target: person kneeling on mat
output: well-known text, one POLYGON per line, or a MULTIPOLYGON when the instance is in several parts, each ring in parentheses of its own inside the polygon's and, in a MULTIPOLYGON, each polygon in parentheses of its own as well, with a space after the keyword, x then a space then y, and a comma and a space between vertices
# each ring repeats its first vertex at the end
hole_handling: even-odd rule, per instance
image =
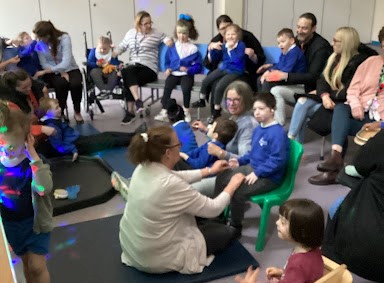
POLYGON ((222 193, 214 199, 206 197, 193 188, 190 184, 203 178, 223 171, 228 168, 228 162, 223 160, 216 161, 211 168, 207 168, 182 171, 171 171, 179 159, 181 144, 174 130, 168 126, 153 127, 146 133, 137 134, 133 138, 128 150, 128 155, 131 162, 137 166, 130 181, 129 194, 123 216, 120 222, 120 230, 119 237, 122 250, 122 262, 139 270, 152 273, 163 273, 171 271, 176 271, 186 274, 199 273, 212 262, 214 254, 225 249, 237 237, 232 228, 223 224, 207 219, 203 220, 195 217, 202 217, 209 218, 218 216, 229 203, 231 197, 244 179, 244 175, 240 173, 233 176, 222 193))
POLYGON ((107 132, 86 136, 80 135, 78 131, 71 127, 68 123, 61 120, 61 107, 60 107, 57 99, 54 99, 45 97, 40 99, 40 109, 43 116, 40 120, 47 126, 53 127, 55 129, 55 133, 49 136, 48 139, 49 143, 45 143, 38 147, 38 152, 42 153, 46 158, 72 154, 72 161, 77 160, 79 154, 84 155, 89 154, 109 148, 116 147, 121 147, 129 145, 132 137, 138 132, 146 131, 146 125, 144 123, 137 128, 135 132, 131 133, 115 132, 107 132))

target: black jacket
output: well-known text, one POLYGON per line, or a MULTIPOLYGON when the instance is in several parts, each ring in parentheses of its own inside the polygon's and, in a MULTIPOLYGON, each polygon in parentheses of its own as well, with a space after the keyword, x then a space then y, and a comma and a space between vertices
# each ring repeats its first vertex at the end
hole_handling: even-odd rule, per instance
POLYGON ((305 91, 309 92, 316 89, 316 83, 322 72, 326 64, 328 58, 332 52, 332 48, 328 41, 318 34, 314 33, 313 37, 309 42, 304 45, 304 54, 306 58, 307 62, 307 73, 289 73, 288 75, 287 84, 305 84, 305 91))

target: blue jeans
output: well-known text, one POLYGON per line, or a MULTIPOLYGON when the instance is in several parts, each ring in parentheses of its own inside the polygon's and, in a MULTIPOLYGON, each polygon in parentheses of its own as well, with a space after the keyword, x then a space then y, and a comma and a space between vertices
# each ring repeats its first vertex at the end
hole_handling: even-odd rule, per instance
POLYGON ((321 105, 322 104, 310 98, 300 97, 295 105, 291 120, 289 129, 288 134, 289 136, 293 136, 298 142, 302 143, 304 142, 305 130, 309 118, 313 117, 314 113, 318 110, 321 105))
POLYGON ((335 106, 332 119, 332 131, 331 135, 332 141, 332 145, 337 145, 344 146, 348 136, 355 136, 360 129, 361 129, 364 124, 369 123, 374 121, 369 118, 369 114, 366 112, 363 120, 358 120, 354 119, 352 115, 350 105, 340 103, 335 106))

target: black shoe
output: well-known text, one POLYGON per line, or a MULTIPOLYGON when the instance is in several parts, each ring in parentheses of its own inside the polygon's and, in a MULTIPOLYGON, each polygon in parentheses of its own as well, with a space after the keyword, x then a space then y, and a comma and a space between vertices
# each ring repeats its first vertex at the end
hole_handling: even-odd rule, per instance
POLYGON ((134 132, 137 134, 143 133, 147 132, 148 128, 146 122, 143 122, 141 125, 136 128, 134 132))
POLYGON ((127 125, 133 122, 135 118, 135 114, 131 113, 127 111, 122 121, 121 122, 122 125, 127 125))
POLYGON ((217 110, 218 109, 214 109, 213 113, 207 120, 208 124, 213 124, 214 121, 221 116, 221 109, 217 110))
POLYGON ((63 114, 60 118, 61 121, 67 123, 69 123, 69 119, 63 114))
POLYGON ((140 112, 144 110, 144 107, 143 102, 139 99, 135 101, 136 109, 136 113, 140 112))
POLYGON ((203 99, 198 99, 200 100, 196 101, 191 104, 192 108, 202 108, 206 106, 205 100, 203 99))

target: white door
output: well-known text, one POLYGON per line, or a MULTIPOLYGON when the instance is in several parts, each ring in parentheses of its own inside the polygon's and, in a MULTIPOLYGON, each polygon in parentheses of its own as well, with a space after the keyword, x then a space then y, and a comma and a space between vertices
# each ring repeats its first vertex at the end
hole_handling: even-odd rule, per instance
POLYGON ((32 30, 35 23, 40 20, 39 0, 18 1, 14 1, 1 1, 1 8, 0 25, 1 29, 0 32, 0 36, 7 38, 15 38, 20 32, 25 31, 31 33, 32 30))
MULTIPOLYGON (((93 35, 88 38, 89 48, 96 46, 98 38, 102 35, 106 36, 108 31, 111 33, 112 39, 115 45, 119 44, 128 30, 134 27, 134 16, 135 14, 133 0, 90 0, 90 6, 93 35)), ((128 52, 124 52, 119 58, 121 60, 127 62, 128 60, 128 52)))
POLYGON ((85 44, 83 34, 85 31, 89 36, 91 33, 91 24, 89 8, 89 0, 40 0, 41 14, 43 20, 50 20, 55 26, 59 30, 67 32, 71 37, 73 53, 76 61, 80 68, 82 64, 86 60, 85 55, 85 44))
POLYGON ((183 13, 184 14, 188 14, 192 16, 195 22, 195 26, 199 33, 199 37, 196 42, 199 43, 203 43, 208 44, 214 35, 213 32, 213 28, 215 19, 213 19, 213 1, 209 0, 193 0, 193 5, 190 0, 177 0, 176 5, 177 14, 176 19, 177 21, 179 14, 183 13))
POLYGON ((175 0, 145 0, 147 1, 139 0, 135 0, 135 14, 140 11, 143 10, 147 11, 151 16, 152 20, 154 23, 153 27, 171 37, 173 37, 174 28, 176 23, 176 4, 175 0))

